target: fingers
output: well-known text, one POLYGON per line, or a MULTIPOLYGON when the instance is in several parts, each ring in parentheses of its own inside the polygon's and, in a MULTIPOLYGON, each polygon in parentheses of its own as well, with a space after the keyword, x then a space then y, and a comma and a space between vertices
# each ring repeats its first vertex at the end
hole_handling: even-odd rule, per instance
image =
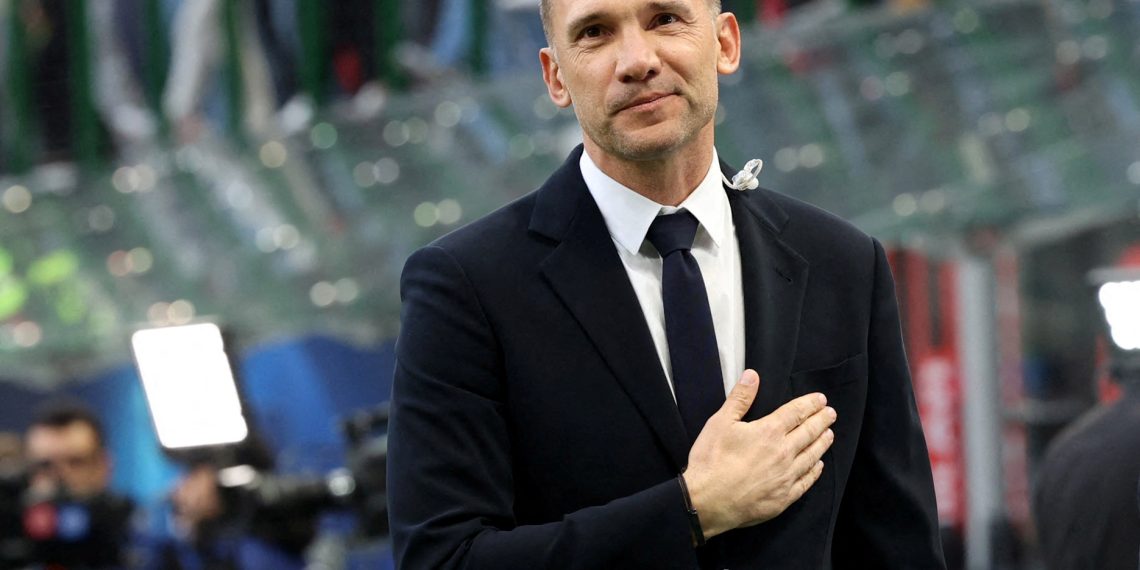
POLYGON ((791 432, 818 412, 823 409, 826 404, 826 397, 821 393, 812 393, 795 399, 783 405, 769 416, 776 421, 785 433, 791 432))
POLYGON ((835 422, 837 415, 833 408, 825 406, 799 425, 788 434, 787 441, 793 451, 798 453, 817 439, 835 422))
POLYGON ((822 473, 824 466, 823 461, 816 461, 807 472, 792 485, 790 500, 793 502, 802 497, 818 480, 822 473))
POLYGON ((834 442, 834 431, 827 429, 798 454, 793 461, 791 471, 794 474, 806 474, 819 462, 824 454, 834 442))
POLYGON ((759 375, 753 370, 749 369, 744 371, 740 379, 728 395, 725 402, 719 412, 732 421, 740 421, 751 406, 758 391, 759 383, 759 375))

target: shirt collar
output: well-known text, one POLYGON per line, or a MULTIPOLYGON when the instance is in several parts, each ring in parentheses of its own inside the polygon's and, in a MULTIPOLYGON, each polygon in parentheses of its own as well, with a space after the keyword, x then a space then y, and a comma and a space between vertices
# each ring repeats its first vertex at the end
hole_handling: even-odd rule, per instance
POLYGON ((611 236, 624 248, 631 253, 638 253, 654 218, 661 214, 670 214, 682 209, 690 212, 710 236, 715 246, 719 248, 724 242, 728 228, 727 218, 729 209, 727 197, 722 185, 718 156, 714 147, 711 163, 705 177, 685 200, 677 207, 666 206, 653 201, 621 184, 600 170, 585 151, 581 154, 580 165, 584 181, 600 210, 611 236))

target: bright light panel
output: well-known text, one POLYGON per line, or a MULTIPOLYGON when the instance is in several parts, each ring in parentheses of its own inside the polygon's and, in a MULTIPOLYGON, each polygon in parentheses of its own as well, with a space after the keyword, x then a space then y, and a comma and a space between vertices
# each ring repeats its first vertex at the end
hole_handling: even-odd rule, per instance
POLYGON ((192 325, 141 330, 132 335, 132 346, 160 443, 167 448, 183 448, 234 443, 244 440, 248 433, 230 364, 226 356, 221 331, 215 324, 196 324, 192 325))
POLYGON ((1120 348, 1124 350, 1140 350, 1140 281, 1130 281, 1126 282, 1109 282, 1100 287, 1098 298, 1103 308, 1110 328, 1110 332, 1113 342, 1120 348))

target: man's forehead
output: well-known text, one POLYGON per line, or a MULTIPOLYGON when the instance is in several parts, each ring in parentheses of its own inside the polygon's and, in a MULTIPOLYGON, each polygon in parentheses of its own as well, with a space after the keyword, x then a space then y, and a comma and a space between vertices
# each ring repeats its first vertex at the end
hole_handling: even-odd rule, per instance
POLYGON ((63 426, 35 426, 28 431, 27 446, 29 452, 41 451, 45 448, 76 447, 95 447, 97 443, 96 434, 90 426, 81 422, 74 422, 63 426))
POLYGON ((687 7, 691 9, 703 6, 712 6, 711 0, 545 0, 550 9, 550 15, 555 26, 566 26, 569 22, 569 18, 596 13, 627 12, 650 8, 687 7))

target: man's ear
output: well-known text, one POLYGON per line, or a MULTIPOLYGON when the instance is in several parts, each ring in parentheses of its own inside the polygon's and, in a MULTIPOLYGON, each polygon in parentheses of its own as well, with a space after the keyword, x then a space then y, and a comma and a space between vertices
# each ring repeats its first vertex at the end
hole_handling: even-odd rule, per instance
POLYGON ((720 74, 725 75, 732 74, 739 68, 741 53, 741 34, 738 21, 733 13, 725 12, 718 15, 717 20, 717 39, 719 48, 718 52, 717 69, 720 74))
POLYGON ((547 87, 550 98, 558 107, 564 108, 569 107, 572 103, 572 99, 570 93, 562 79, 560 67, 555 56, 553 48, 547 47, 540 50, 539 55, 543 73, 543 79, 547 87))

